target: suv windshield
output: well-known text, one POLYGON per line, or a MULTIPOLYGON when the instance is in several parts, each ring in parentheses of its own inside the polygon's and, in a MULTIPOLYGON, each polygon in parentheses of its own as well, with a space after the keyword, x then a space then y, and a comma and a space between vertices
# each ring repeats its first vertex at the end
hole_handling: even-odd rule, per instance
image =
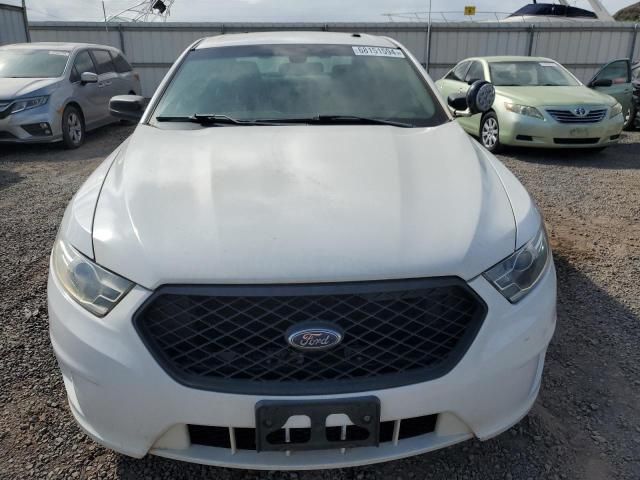
POLYGON ((549 61, 523 61, 521 62, 491 62, 489 65, 492 83, 496 86, 577 86, 581 84, 567 71, 562 66, 555 62, 549 61))
POLYGON ((353 120, 373 119, 401 123, 411 126, 431 126, 443 123, 449 119, 425 81, 400 49, 373 47, 354 47, 347 45, 257 45, 253 46, 205 48, 190 52, 170 83, 154 112, 154 117, 162 120, 203 115, 227 116, 239 121, 260 121, 281 122, 309 119, 349 117, 353 120))
POLYGON ((0 78, 51 78, 60 77, 63 73, 69 58, 69 52, 60 50, 28 49, 0 49, 0 78))

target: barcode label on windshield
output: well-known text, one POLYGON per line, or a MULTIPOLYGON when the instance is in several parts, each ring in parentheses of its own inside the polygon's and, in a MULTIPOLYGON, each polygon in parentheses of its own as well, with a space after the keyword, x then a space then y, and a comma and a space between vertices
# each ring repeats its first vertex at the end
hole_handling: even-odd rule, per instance
POLYGON ((405 58, 404 53, 399 49, 381 47, 369 46, 352 46, 355 55, 362 56, 394 57, 395 58, 405 58))

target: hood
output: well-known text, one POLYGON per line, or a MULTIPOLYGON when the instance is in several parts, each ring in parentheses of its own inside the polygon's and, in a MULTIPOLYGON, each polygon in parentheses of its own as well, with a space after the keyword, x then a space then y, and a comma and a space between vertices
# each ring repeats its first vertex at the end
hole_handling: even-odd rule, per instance
POLYGON ((584 86, 565 86, 553 87, 545 86, 523 87, 506 87, 498 86, 496 89, 496 94, 511 100, 520 104, 538 107, 539 106, 554 106, 584 104, 595 104, 613 106, 616 101, 610 96, 584 86))
POLYGON ((511 205, 497 174, 455 121, 435 128, 407 129, 383 126, 318 126, 220 127, 172 130, 140 125, 111 167, 101 191, 94 217, 93 239, 96 262, 147 288, 174 283, 288 283, 346 281, 454 275, 466 279, 473 278, 514 251, 515 225, 511 205))
POLYGON ((58 82, 60 78, 0 78, 0 100, 8 100, 24 96, 36 91, 54 84, 58 82))

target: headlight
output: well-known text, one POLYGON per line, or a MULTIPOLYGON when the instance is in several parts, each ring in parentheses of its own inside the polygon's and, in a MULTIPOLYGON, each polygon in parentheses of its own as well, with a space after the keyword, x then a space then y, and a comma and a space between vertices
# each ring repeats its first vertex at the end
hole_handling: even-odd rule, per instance
POLYGON ((620 114, 622 114, 623 109, 621 104, 620 103, 616 103, 611 109, 610 113, 609 118, 612 118, 620 114))
POLYGON ((55 274, 67 293, 80 305, 98 317, 103 317, 124 297, 133 286, 132 282, 104 269, 80 253, 63 240, 57 239, 52 252, 52 266, 55 274))
POLYGON ((497 290, 512 303, 516 303, 525 296, 536 284, 540 278, 550 257, 547 237, 543 226, 533 239, 507 258, 484 273, 484 277, 491 282, 497 290))
POLYGON ((47 103, 49 96, 39 96, 41 97, 36 97, 20 100, 14 102, 11 108, 11 113, 17 113, 26 110, 38 107, 47 103))
POLYGON ((540 112, 537 108, 529 106, 524 105, 520 105, 506 102, 505 107, 508 111, 522 115, 533 117, 533 118, 544 119, 543 115, 540 112))

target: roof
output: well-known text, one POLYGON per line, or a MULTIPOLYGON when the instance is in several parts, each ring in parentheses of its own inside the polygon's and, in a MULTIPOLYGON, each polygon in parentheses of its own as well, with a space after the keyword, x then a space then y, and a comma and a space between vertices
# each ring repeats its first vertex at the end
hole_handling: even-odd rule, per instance
POLYGON ((35 42, 31 43, 22 43, 5 45, 0 48, 7 49, 12 49, 16 48, 23 49, 40 49, 44 50, 49 49, 54 50, 73 51, 82 48, 102 48, 115 49, 115 47, 104 45, 85 43, 57 42, 35 42))
POLYGON ((387 38, 373 35, 356 33, 320 32, 253 32, 255 33, 232 34, 226 34, 204 39, 197 47, 197 49, 226 46, 256 45, 265 44, 322 44, 389 47, 390 48, 398 48, 395 44, 387 38))
POLYGON ((468 60, 484 60, 490 63, 495 62, 526 62, 555 62, 555 60, 544 57, 520 56, 485 56, 481 57, 476 57, 466 59, 468 60))

